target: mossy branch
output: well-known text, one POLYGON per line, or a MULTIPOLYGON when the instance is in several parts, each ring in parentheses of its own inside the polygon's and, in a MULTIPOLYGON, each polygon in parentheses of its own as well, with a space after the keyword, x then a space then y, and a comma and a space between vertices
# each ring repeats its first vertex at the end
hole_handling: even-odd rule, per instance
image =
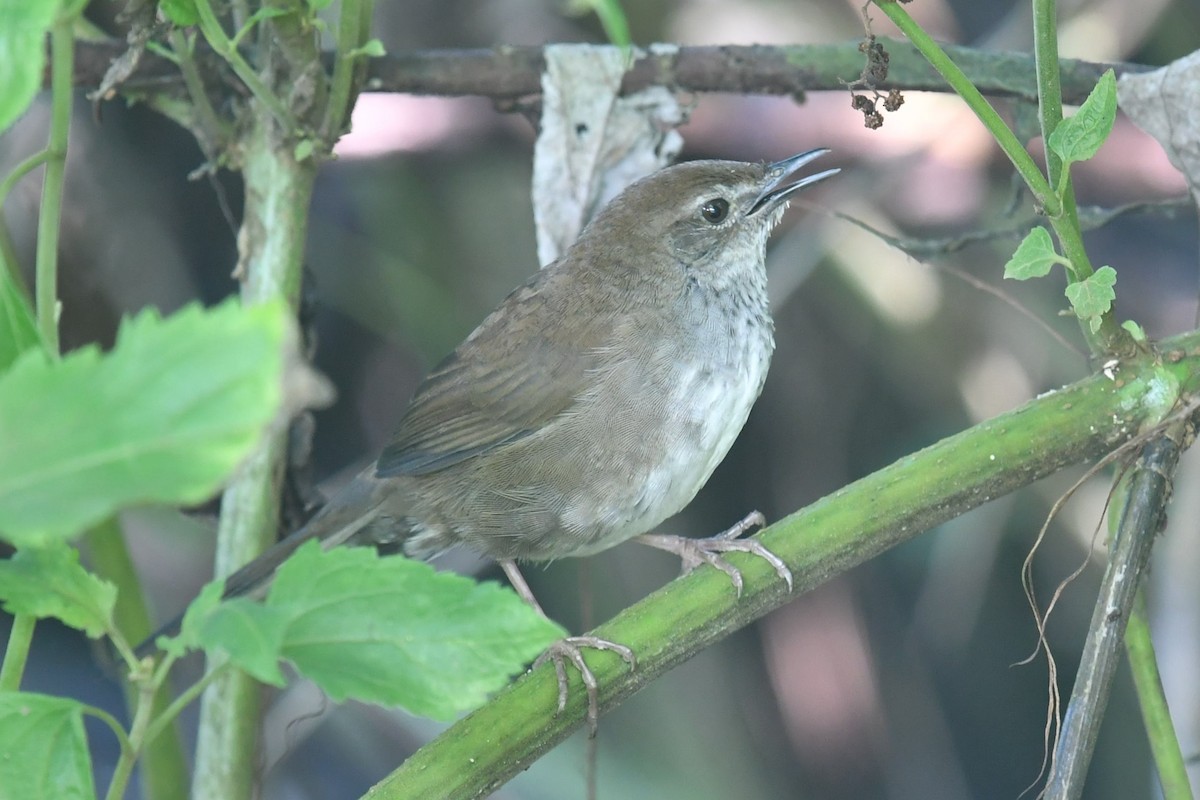
MULTIPOLYGON (((1160 424, 1188 396, 1200 390, 1200 332, 1164 343, 1168 355, 1161 364, 1150 359, 1126 365, 1112 378, 1097 374, 940 442, 860 480, 765 529, 760 539, 791 568, 797 583, 790 595, 768 564, 758 558, 732 556, 747 578, 742 599, 736 598, 725 575, 709 568, 675 581, 595 630, 594 635, 631 646, 638 655, 638 668, 632 672, 613 654, 587 652, 587 661, 599 681, 601 710, 608 710, 680 662, 791 599, 938 524, 1068 466, 1096 459, 1160 424), (1164 387, 1173 387, 1174 405, 1157 402, 1164 387)), ((555 716, 556 686, 554 670, 547 665, 530 673, 416 753, 370 792, 374 800, 436 796, 453 800, 486 796, 580 726, 584 716, 584 693, 576 683, 565 713, 555 716)))

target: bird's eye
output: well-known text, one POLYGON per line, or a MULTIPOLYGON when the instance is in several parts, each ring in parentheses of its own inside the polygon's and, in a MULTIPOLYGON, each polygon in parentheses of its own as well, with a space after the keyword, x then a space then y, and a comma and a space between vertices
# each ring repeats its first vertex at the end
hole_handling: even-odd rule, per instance
POLYGON ((700 209, 702 217, 708 222, 713 224, 717 224, 723 221, 727 217, 730 207, 728 201, 722 198, 713 198, 703 203, 700 209))

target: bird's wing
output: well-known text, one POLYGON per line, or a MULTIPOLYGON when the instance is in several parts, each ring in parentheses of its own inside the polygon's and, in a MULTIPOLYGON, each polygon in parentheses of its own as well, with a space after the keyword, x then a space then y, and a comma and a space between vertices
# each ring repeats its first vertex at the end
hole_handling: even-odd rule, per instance
POLYGON ((576 294, 544 291, 548 283, 556 279, 550 266, 508 296, 466 341, 429 374, 416 392, 394 438, 377 461, 376 476, 427 475, 533 434, 554 418, 568 410, 588 385, 588 373, 596 367, 605 334, 596 328, 575 330, 566 344, 558 333, 567 319, 579 319, 582 299, 576 294))

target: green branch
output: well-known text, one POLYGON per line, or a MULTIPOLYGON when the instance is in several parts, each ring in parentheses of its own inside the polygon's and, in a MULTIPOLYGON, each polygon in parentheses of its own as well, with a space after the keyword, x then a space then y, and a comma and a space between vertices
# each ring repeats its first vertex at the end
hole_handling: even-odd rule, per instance
POLYGON ((206 158, 213 160, 226 147, 229 135, 228 126, 218 115, 209 100, 205 86, 194 58, 194 36, 190 38, 181 29, 173 29, 169 35, 169 41, 178 61, 180 71, 187 89, 194 123, 190 126, 206 158))
MULTIPOLYGON (((1038 93, 1039 119, 1044 142, 1048 141, 1050 135, 1063 119, 1061 82, 1057 41, 1056 0, 1033 0, 1034 30, 1034 54, 1038 93)), ((1045 147, 1045 156, 1050 183, 1055 186, 1064 186, 1063 194, 1070 198, 1069 203, 1074 206, 1073 191, 1069 184, 1062 184, 1064 168, 1061 158, 1048 147, 1045 147)), ((1057 214, 1047 212, 1053 217, 1057 214)))
POLYGON ((332 147, 346 123, 352 100, 356 74, 360 74, 365 70, 358 66, 364 62, 365 55, 355 55, 354 51, 364 43, 369 32, 370 16, 373 3, 368 0, 343 0, 338 25, 338 40, 330 86, 330 90, 320 131, 327 144, 332 147))
MULTIPOLYGON (((41 163, 45 164, 37 234, 34 296, 38 328, 47 352, 56 357, 59 353, 57 281, 58 265, 58 240, 61 222, 62 200, 73 95, 72 82, 74 65, 73 30, 74 17, 64 9, 57 17, 50 31, 51 49, 51 123, 47 148, 22 162, 0 185, 0 204, 19 178, 41 163)), ((21 684, 36 623, 33 617, 19 614, 14 616, 3 663, 0 667, 0 691, 17 691, 21 684)), ((15 277, 18 272, 11 248, 6 228, 3 237, 4 261, 15 277)))
POLYGON ((1044 796, 1050 800, 1076 800, 1081 797, 1118 663, 1126 626, 1142 574, 1149 562, 1154 540, 1160 531, 1180 450, 1184 425, 1175 423, 1170 431, 1157 436, 1144 447, 1137 467, 1130 481, 1119 528, 1109 547, 1109 558, 1094 609, 1071 698, 1051 765, 1044 796))
POLYGON ((1138 588, 1124 638, 1126 650, 1140 709, 1165 800, 1193 800, 1194 796, 1178 737, 1171 719, 1157 665, 1151 637, 1144 588, 1138 588))
POLYGON ((19 691, 37 619, 29 614, 17 614, 13 618, 2 664, 0 664, 0 692, 19 691))
POLYGON ((37 235, 36 256, 35 303, 40 333, 48 351, 55 356, 59 353, 57 280, 58 264, 58 238, 60 229, 63 189, 73 96, 72 84, 74 55, 73 38, 73 18, 64 13, 59 15, 51 29, 51 124, 46 156, 37 235))
MULTIPOLYGON (((113 613, 116 630, 111 638, 126 665, 127 672, 137 667, 137 660, 129 645, 130 641, 139 642, 152 633, 150 617, 138 577, 121 529, 115 518, 109 520, 86 533, 85 541, 90 569, 119 588, 113 613)), ((158 738, 142 754, 141 782, 147 799, 177 797, 188 778, 187 761, 182 741, 177 731, 172 730, 172 735, 158 738)), ((125 677, 121 682, 130 719, 137 719, 141 713, 160 714, 170 701, 169 687, 160 682, 156 684, 157 690, 147 695, 143 688, 125 677), (144 702, 149 706, 144 713, 141 706, 144 702)))
MULTIPOLYGON (((1200 391, 1200 332, 1166 343, 1170 364, 1161 366, 1148 360, 1119 372, 1116 379, 1095 375, 938 443, 858 481, 769 527, 760 536, 762 543, 787 563, 795 578, 795 594, 805 592, 925 530, 1067 466, 1098 458, 1162 421, 1180 395, 1200 391)), ((438 796, 450 800, 485 796, 577 729, 583 721, 585 698, 575 673, 566 712, 556 715, 556 678, 550 664, 534 670, 423 748, 371 791, 372 800, 438 796)), ((614 654, 588 652, 585 656, 599 683, 601 710, 608 710, 681 661, 793 598, 763 559, 737 554, 729 558, 744 572, 747 587, 739 601, 724 574, 706 567, 675 581, 592 632, 597 636, 632 647, 639 664, 633 672, 614 654)))
MULTIPOLYGON (((298 303, 307 218, 316 170, 314 159, 297 164, 290 148, 279 147, 270 121, 260 117, 242 140, 246 202, 239 242, 238 276, 242 281, 242 301, 251 304, 282 296, 294 307, 298 303)), ((231 671, 216 679, 203 696, 192 797, 198 800, 227 800, 248 796, 255 781, 260 687, 243 673, 231 671)), ((277 538, 278 514, 287 430, 270 432, 259 450, 242 467, 236 480, 224 492, 218 533, 216 573, 224 577, 255 557, 277 538)))

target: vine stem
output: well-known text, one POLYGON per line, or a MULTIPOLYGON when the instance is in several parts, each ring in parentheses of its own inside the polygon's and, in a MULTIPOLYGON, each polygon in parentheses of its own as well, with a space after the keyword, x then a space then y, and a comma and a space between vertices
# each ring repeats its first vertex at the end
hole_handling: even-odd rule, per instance
POLYGON ((1138 587, 1124 637, 1126 652, 1144 724, 1165 800, 1190 800, 1194 797, 1179 739, 1172 722, 1163 688, 1151 637, 1144 587, 1138 587))
POLYGON ((19 690, 29 652, 36 623, 36 618, 28 614, 19 614, 14 616, 5 652, 3 663, 0 667, 0 692, 19 690))
POLYGON ((250 91, 256 100, 264 106, 289 135, 298 127, 290 112, 283 102, 263 81, 241 54, 223 29, 208 0, 194 0, 201 31, 215 52, 229 63, 230 67, 250 91))
MULTIPOLYGON (((1068 168, 1046 147, 1049 178, 1041 170, 1011 129, 961 70, 945 52, 895 0, 874 0, 875 4, 892 21, 976 114, 1020 174, 1052 226, 1064 255, 1070 262, 1067 268, 1069 283, 1085 281, 1094 271, 1084 246, 1068 168)), ((1054 0, 1034 0, 1035 67, 1038 86, 1039 114, 1044 142, 1062 119, 1061 79, 1058 57, 1054 0)), ((1110 354, 1125 356, 1137 354, 1136 344, 1118 324, 1112 308, 1101 316, 1099 328, 1093 332, 1087 320, 1080 320, 1081 332, 1093 356, 1100 357, 1110 354)))
MULTIPOLYGON (((44 161, 45 166, 37 233, 34 295, 38 328, 47 352, 56 358, 59 352, 57 282, 58 260, 58 237, 61 221, 62 199, 73 95, 72 82, 74 65, 73 14, 64 8, 51 27, 51 122, 47 149, 19 164, 20 175, 5 180, 2 188, 6 194, 18 178, 44 161)), ((35 617, 17 614, 13 620, 3 664, 0 668, 0 690, 19 690, 36 624, 35 617)))
POLYGON ((1061 206, 1050 183, 1020 141, 994 108, 959 67, 946 53, 895 0, 875 0, 876 5, 902 32, 976 115, 992 135, 1031 191, 1039 205, 1052 217, 1061 212, 1061 206))
POLYGON ((51 122, 46 157, 37 234, 35 300, 39 329, 48 352, 57 357, 59 350, 57 282, 58 260, 58 236, 61 222, 62 200, 73 96, 72 81, 74 60, 73 17, 61 12, 51 29, 51 122))

